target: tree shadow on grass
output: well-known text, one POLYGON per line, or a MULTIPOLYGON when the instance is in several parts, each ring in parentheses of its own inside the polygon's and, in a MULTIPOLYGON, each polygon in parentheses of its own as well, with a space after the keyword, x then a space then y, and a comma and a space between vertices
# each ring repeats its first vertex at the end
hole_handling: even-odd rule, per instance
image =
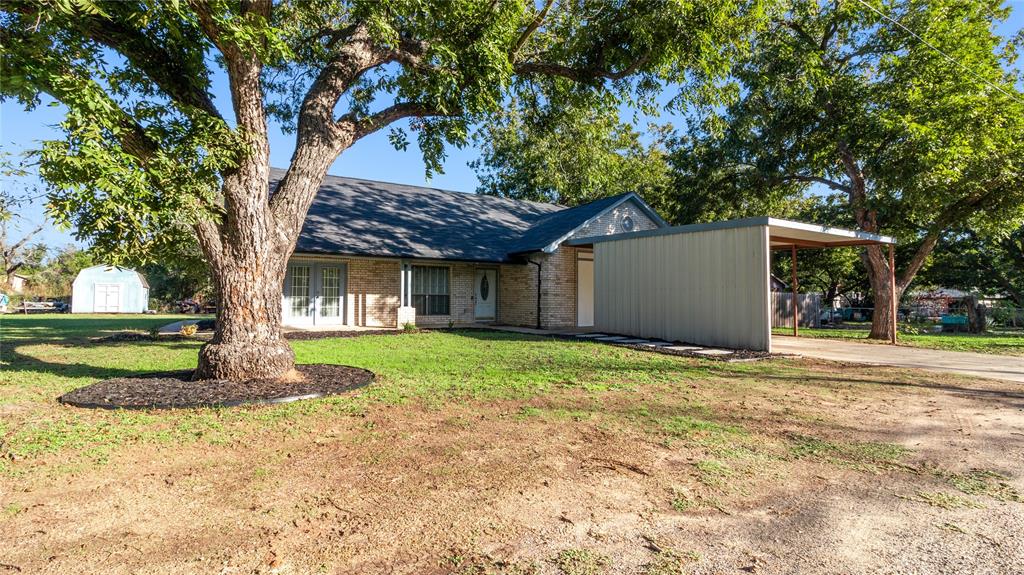
POLYGON ((189 349, 199 349, 195 342, 185 341, 161 343, 155 342, 113 342, 97 343, 84 340, 43 338, 45 339, 23 339, 14 345, 6 344, 0 351, 0 358, 4 371, 10 373, 27 372, 58 377, 80 379, 84 378, 105 379, 120 377, 132 377, 164 370, 148 370, 132 369, 78 362, 69 363, 43 360, 36 356, 24 353, 20 349, 40 345, 60 345, 64 347, 74 347, 78 345, 101 347, 109 351, 106 358, 115 357, 119 354, 140 353, 139 347, 145 348, 152 344, 155 351, 171 351, 189 349))

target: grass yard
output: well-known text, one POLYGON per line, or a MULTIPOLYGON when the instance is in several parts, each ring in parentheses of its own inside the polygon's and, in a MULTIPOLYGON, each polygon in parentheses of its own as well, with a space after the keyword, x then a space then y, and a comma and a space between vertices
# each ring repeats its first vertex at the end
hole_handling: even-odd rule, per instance
MULTIPOLYGON (((1003 329, 998 328, 984 334, 956 333, 899 334, 899 341, 901 345, 951 351, 958 351, 1017 356, 1024 356, 1024 330, 1003 329)), ((863 340, 863 343, 888 343, 867 339, 870 329, 868 326, 858 328, 800 328, 799 333, 801 337, 807 337, 833 339, 850 339, 863 340)), ((773 333, 781 335, 791 335, 792 328, 773 328, 773 333)))
POLYGON ((199 341, 97 343, 92 338, 123 329, 148 330, 176 316, 2 316, 0 329, 0 573, 505 573, 509 574, 791 572, 1010 572, 1023 563, 1024 391, 1011 383, 986 382, 909 370, 885 370, 792 359, 733 364, 643 352, 599 344, 472 330, 293 341, 299 363, 336 363, 368 368, 379 375, 375 384, 350 395, 276 406, 162 411, 89 411, 58 405, 55 396, 103 378, 194 366, 199 341))

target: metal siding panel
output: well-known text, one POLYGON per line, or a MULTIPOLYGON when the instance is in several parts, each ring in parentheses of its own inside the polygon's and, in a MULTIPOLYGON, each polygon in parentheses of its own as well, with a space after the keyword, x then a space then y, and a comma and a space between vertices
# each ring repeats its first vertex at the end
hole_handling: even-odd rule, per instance
POLYGON ((767 228, 763 226, 641 237, 595 244, 595 328, 601 331, 685 341, 698 344, 764 349, 770 345, 770 309, 768 297, 767 228))

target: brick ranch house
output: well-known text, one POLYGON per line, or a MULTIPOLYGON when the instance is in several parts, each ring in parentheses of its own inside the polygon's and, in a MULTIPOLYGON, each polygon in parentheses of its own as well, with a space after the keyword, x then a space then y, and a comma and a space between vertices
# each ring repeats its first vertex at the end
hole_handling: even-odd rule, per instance
MULTIPOLYGON (((594 268, 592 248, 567 245, 573 239, 660 229, 668 226, 638 195, 627 193, 571 208, 555 205, 349 178, 328 176, 312 205, 289 264, 283 290, 283 324, 298 327, 361 326, 400 327, 409 322, 421 327, 489 323, 550 328, 589 326, 594 324, 594 268)), ((272 174, 272 187, 284 172, 276 169, 272 174)))

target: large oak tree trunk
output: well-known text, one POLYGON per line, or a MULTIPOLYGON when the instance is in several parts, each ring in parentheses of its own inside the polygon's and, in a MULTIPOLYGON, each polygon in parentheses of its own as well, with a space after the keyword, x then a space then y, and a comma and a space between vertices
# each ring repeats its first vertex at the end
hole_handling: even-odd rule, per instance
POLYGON ((227 259, 214 272, 215 283, 220 298, 215 336, 200 351, 199 363, 195 375, 196 379, 217 378, 237 381, 258 378, 278 378, 286 375, 294 368, 294 354, 281 331, 282 294, 285 266, 271 262, 272 258, 264 247, 253 245, 246 250, 255 256, 266 254, 265 264, 227 259))
POLYGON ((297 234, 283 233, 268 205, 268 164, 265 158, 259 158, 225 177, 222 189, 226 207, 224 219, 215 230, 200 231, 200 242, 210 262, 215 285, 219 298, 217 325, 213 339, 202 347, 194 378, 198 379, 217 378, 237 381, 258 378, 277 378, 288 375, 294 369, 294 354, 281 331, 282 291, 288 257, 292 251, 297 234))
POLYGON ((240 380, 291 376, 294 369, 294 353, 282 333, 282 295, 288 260, 293 250, 309 207, 332 161, 351 140, 341 137, 333 148, 312 145, 300 147, 293 158, 292 165, 269 200, 269 166, 265 157, 226 177, 223 186, 226 207, 224 221, 214 230, 200 231, 200 242, 210 262, 219 299, 217 326, 213 339, 202 348, 195 377, 240 380))

